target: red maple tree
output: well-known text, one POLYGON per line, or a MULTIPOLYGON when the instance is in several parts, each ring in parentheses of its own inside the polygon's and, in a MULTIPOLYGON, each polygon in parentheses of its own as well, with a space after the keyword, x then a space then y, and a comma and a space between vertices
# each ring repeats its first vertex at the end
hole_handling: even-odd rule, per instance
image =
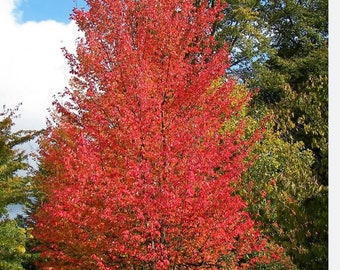
POLYGON ((74 76, 64 96, 64 102, 55 102, 54 119, 41 141, 41 172, 36 179, 45 195, 44 202, 36 214, 36 226, 34 234, 41 244, 39 248, 48 265, 61 269, 169 269, 220 268, 241 269, 262 260, 261 254, 265 249, 265 241, 254 227, 254 223, 244 210, 245 204, 240 197, 235 195, 231 183, 236 183, 246 168, 244 160, 256 136, 245 140, 243 123, 233 130, 223 130, 223 125, 230 120, 250 98, 233 95, 234 82, 225 78, 227 47, 216 50, 213 34, 215 24, 220 18, 223 5, 215 1, 213 5, 205 1, 167 0, 87 0, 89 11, 74 10, 73 18, 86 36, 79 42, 76 56, 66 53, 74 76))

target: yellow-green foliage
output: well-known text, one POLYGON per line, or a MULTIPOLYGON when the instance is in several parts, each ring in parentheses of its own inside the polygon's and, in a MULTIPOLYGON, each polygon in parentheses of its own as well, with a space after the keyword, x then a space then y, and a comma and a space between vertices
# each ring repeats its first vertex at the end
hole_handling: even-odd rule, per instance
POLYGON ((23 269, 21 263, 24 259, 26 251, 26 229, 18 227, 16 221, 12 220, 6 220, 0 222, 0 269, 7 270, 23 269))
MULTIPOLYGON (((238 126, 240 120, 246 118, 249 125, 248 134, 251 134, 266 123, 266 129, 263 134, 263 138, 254 145, 249 160, 251 166, 243 176, 242 182, 237 184, 238 191, 248 204, 248 209, 254 219, 258 222, 264 233, 268 235, 273 244, 283 247, 286 253, 293 261, 302 260, 307 260, 314 266, 326 259, 319 255, 325 253, 324 237, 327 237, 327 208, 323 201, 328 189, 319 184, 311 169, 314 162, 314 156, 312 151, 306 148, 302 141, 295 142, 283 139, 284 135, 274 128, 278 120, 272 111, 261 105, 253 104, 253 107, 241 108, 241 115, 237 116, 224 127, 225 132, 231 131, 238 126), (317 215, 310 210, 313 203, 318 204, 317 215), (321 252, 317 257, 315 252, 321 252)), ((238 85, 235 95, 244 95, 248 92, 244 86, 238 85)), ((286 259, 285 264, 276 269, 290 269, 286 259)))
POLYGON ((30 256, 26 251, 26 242, 29 237, 29 233, 23 228, 23 224, 19 224, 18 220, 13 220, 9 219, 7 206, 11 204, 20 204, 24 205, 29 204, 29 196, 32 196, 32 192, 28 177, 19 177, 16 173, 20 170, 24 170, 28 168, 25 152, 21 150, 18 150, 17 146, 34 138, 37 133, 32 131, 24 131, 12 132, 13 120, 15 116, 15 111, 5 110, 0 113, 0 269, 7 270, 23 269, 22 262, 26 261, 30 256))

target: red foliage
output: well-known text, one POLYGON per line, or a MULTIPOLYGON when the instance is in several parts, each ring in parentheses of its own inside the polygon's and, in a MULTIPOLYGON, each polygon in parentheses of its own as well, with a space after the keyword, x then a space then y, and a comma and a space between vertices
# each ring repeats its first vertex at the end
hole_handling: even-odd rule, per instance
POLYGON ((222 6, 217 3, 210 8, 204 0, 198 8, 192 5, 192 1, 156 0, 88 0, 89 11, 75 10, 73 16, 86 38, 78 44, 77 57, 66 53, 74 75, 70 90, 64 94, 69 100, 63 104, 56 102, 56 118, 41 142, 41 166, 44 172, 37 177, 46 196, 46 200, 36 215, 37 225, 34 234, 41 243, 40 249, 49 264, 61 269, 117 269, 218 268, 227 265, 234 269, 240 269, 261 260, 258 253, 264 250, 265 242, 254 228, 254 223, 244 210, 245 204, 239 196, 235 196, 230 183, 237 181, 246 167, 243 161, 255 137, 244 139, 243 124, 233 131, 221 132, 223 124, 230 119, 249 98, 239 98, 232 94, 234 82, 220 79, 225 75, 227 52, 226 48, 214 51, 213 25, 220 17, 222 6))

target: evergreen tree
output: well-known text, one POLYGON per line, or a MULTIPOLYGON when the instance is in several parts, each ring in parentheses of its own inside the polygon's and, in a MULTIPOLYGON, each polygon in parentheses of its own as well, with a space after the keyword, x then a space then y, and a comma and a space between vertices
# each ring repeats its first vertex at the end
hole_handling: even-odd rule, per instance
MULTIPOLYGON (((271 206, 267 203, 254 205, 249 197, 250 191, 244 195, 257 218, 263 222, 263 227, 271 228, 273 222, 280 224, 283 230, 281 235, 268 231, 269 235, 278 243, 283 246, 300 269, 327 269, 328 231, 328 211, 327 207, 328 193, 327 189, 328 183, 328 0, 311 1, 305 0, 276 0, 272 1, 232 0, 225 12, 225 17, 221 24, 216 27, 216 32, 219 39, 229 41, 232 61, 234 65, 232 73, 237 79, 251 89, 258 89, 252 101, 252 109, 247 112, 256 122, 267 113, 271 115, 268 132, 264 141, 258 144, 254 149, 259 158, 244 178, 245 183, 253 182, 254 198, 259 196, 266 185, 275 179, 275 193, 267 189, 267 194, 270 198, 271 206), (289 214, 290 207, 294 208, 295 215, 289 214), (282 197, 290 198, 291 202, 287 208, 287 200, 282 197), (288 237, 290 231, 294 233, 288 237), (268 207, 273 212, 268 212, 268 207), (271 214, 276 215, 269 218, 271 214)), ((267 195, 263 201, 267 200, 267 195)))
POLYGON ((27 174, 29 166, 27 162, 27 156, 24 151, 17 147, 33 139, 38 133, 34 131, 24 131, 22 130, 14 132, 12 130, 17 109, 13 110, 4 109, 0 114, 0 268, 6 270, 23 269, 22 263, 29 261, 32 256, 26 250, 26 243, 30 237, 30 230, 19 222, 19 218, 13 220, 9 218, 8 207, 11 204, 19 204, 28 206, 32 203, 29 198, 33 194, 30 178, 27 174), (19 171, 25 172, 26 176, 19 176, 19 171))

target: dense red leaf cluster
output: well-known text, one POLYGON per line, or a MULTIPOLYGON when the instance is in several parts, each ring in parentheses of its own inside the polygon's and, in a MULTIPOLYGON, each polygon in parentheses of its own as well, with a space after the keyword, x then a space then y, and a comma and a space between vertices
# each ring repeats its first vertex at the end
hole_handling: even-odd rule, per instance
POLYGON ((46 264, 61 269, 140 269, 221 268, 227 265, 232 269, 240 269, 261 260, 260 252, 264 250, 265 241, 254 228, 254 223, 244 210, 245 204, 239 196, 234 195, 231 183, 235 183, 246 168, 244 160, 255 137, 244 139, 244 126, 242 122, 236 129, 223 131, 223 124, 231 119, 250 98, 233 95, 234 82, 224 79, 228 54, 226 49, 214 50, 213 26, 220 17, 223 7, 215 1, 214 7, 202 0, 194 6, 191 1, 157 0, 88 0, 89 11, 75 10, 73 16, 86 37, 79 43, 76 56, 66 53, 74 76, 62 102, 56 102, 55 118, 40 143, 42 173, 36 177, 46 198, 36 215, 37 225, 33 235, 41 242, 40 251, 47 260, 46 264))

